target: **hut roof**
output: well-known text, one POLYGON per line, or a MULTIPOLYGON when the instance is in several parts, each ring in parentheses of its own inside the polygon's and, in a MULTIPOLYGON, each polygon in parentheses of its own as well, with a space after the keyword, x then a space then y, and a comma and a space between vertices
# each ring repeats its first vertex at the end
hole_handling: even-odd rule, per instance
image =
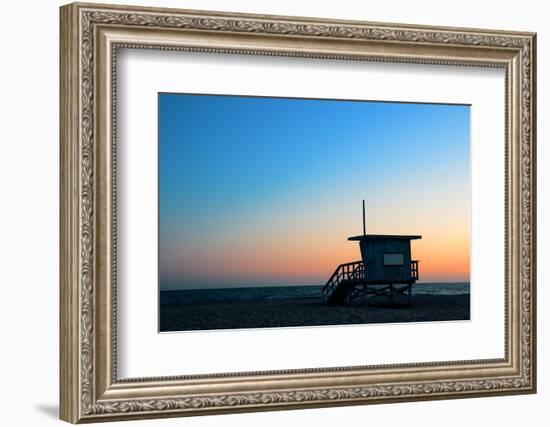
POLYGON ((392 239, 409 240, 420 239, 423 237, 419 235, 392 235, 372 234, 365 235, 361 235, 349 237, 348 240, 351 241, 372 240, 379 239, 392 239))

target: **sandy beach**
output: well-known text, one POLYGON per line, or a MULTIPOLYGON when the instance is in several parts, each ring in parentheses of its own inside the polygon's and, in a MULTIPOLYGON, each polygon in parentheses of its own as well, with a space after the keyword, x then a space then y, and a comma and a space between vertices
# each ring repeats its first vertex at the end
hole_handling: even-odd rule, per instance
POLYGON ((411 305, 393 305, 356 301, 348 305, 330 305, 320 298, 293 298, 270 300, 240 301, 222 301, 202 303, 198 302, 190 304, 161 304, 160 309, 160 332, 176 331, 276 327, 379 323, 416 322, 454 320, 469 320, 470 316, 469 294, 464 295, 413 295, 411 305))

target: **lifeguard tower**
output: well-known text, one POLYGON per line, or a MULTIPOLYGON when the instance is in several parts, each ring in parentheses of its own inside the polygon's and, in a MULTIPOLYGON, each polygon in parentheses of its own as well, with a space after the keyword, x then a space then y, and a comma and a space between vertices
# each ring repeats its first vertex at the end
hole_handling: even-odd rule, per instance
POLYGON ((339 265, 322 289, 322 294, 326 301, 332 304, 343 304, 357 298, 366 298, 372 296, 387 297, 391 303, 396 296, 404 295, 409 303, 412 293, 412 286, 419 278, 418 260, 412 260, 411 253, 411 240, 420 239, 420 235, 398 235, 366 234, 365 215, 365 206, 363 200, 363 235, 348 237, 349 241, 358 241, 362 260, 339 265))

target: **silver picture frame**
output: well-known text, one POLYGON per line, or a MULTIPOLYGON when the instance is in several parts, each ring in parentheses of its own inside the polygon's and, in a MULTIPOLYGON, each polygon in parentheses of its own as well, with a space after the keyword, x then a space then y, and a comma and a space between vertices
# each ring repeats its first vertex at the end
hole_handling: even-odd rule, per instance
POLYGON ((60 7, 60 76, 61 200, 60 273, 60 418, 71 423, 334 406, 529 393, 536 392, 536 99, 536 37, 535 33, 347 21, 76 3, 60 7), (500 67, 506 71, 506 86, 502 92, 506 104, 505 133, 505 234, 505 356, 501 359, 292 370, 121 380, 117 378, 116 289, 117 248, 116 231, 116 64, 118 48, 155 49, 365 61, 385 61, 410 64, 442 64, 450 66, 500 67))

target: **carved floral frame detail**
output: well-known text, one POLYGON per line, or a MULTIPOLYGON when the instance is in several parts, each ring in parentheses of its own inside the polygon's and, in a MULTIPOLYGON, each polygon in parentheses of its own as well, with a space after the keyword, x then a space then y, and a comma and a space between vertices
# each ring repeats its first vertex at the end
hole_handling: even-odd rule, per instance
POLYGON ((536 387, 535 290, 535 53, 535 35, 531 33, 429 27, 327 20, 84 4, 72 4, 61 8, 61 418, 71 422, 93 421, 351 404, 356 404, 488 395, 504 393, 533 393, 536 387), (116 128, 116 50, 122 47, 340 59, 505 67, 507 76, 507 213, 507 289, 505 359, 499 360, 450 362, 372 367, 345 367, 277 372, 246 373, 120 381, 116 377, 116 286, 106 295, 101 278, 107 274, 116 281, 116 258, 102 252, 104 241, 116 252, 116 187, 111 180, 103 184, 103 174, 116 174, 116 150, 102 154, 109 162, 98 160, 102 135, 109 135, 113 140, 116 128), (217 46, 183 45, 162 42, 160 35, 155 43, 143 43, 127 37, 122 41, 106 42, 102 31, 138 30, 145 34, 198 34, 197 39, 219 35, 230 41, 217 46), (185 382, 208 384, 210 392, 185 393, 185 382), (249 47, 263 37, 274 42, 274 47, 249 47), (98 58, 99 45, 108 46, 109 58, 98 58), (286 378, 300 385, 283 387, 286 378), (102 70, 111 76, 98 83, 102 70), (113 189, 110 193, 100 192, 100 186, 113 189), (492 373, 496 369, 507 369, 506 374, 492 373), (102 94, 108 92, 108 107, 102 94), (261 385, 266 378, 274 384, 261 385), (248 36, 252 43, 243 45, 248 36))

